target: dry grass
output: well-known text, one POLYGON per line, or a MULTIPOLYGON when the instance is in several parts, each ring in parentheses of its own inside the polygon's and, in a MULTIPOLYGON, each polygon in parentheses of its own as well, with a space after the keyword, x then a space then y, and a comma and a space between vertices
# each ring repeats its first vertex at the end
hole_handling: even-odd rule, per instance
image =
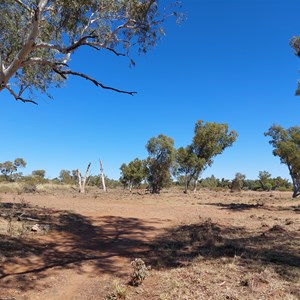
MULTIPOLYGON (((80 300, 93 299, 171 300, 175 299, 200 300, 238 299, 255 300, 300 300, 300 222, 299 217, 300 201, 290 201, 290 193, 255 193, 247 192, 233 193, 221 191, 201 191, 195 195, 184 195, 180 192, 167 191, 159 195, 132 194, 121 191, 106 193, 91 190, 88 195, 78 195, 72 187, 40 185, 38 194, 30 195, 1 195, 0 208, 0 264, 13 258, 29 259, 33 256, 39 259, 43 257, 45 261, 40 262, 41 270, 46 265, 50 266, 43 280, 49 279, 48 275, 55 271, 52 266, 56 264, 63 275, 67 267, 69 272, 73 271, 74 279, 83 266, 88 263, 87 283, 93 282, 93 276, 98 275, 101 283, 91 287, 86 295, 82 292, 80 300), (130 262, 134 257, 141 257, 147 266, 151 265, 151 270, 138 287, 130 286, 130 280, 132 273, 130 262), (18 221, 19 214, 41 220, 41 223, 50 225, 52 230, 49 235, 37 237, 35 233, 22 234, 22 226, 32 225, 32 222, 18 221), (127 266, 123 260, 116 260, 117 264, 113 265, 111 258, 122 257, 130 260, 127 266), (111 270, 110 277, 101 277, 105 269, 111 270), (102 256, 104 250, 109 257, 107 261, 102 256), (138 235, 133 239, 131 234, 138 230, 138 235), (52 209, 42 207, 50 204, 52 209), (31 200, 30 205, 23 197, 31 200), (130 254, 124 254, 129 249, 130 254)), ((26 285, 31 284, 33 289, 37 288, 37 283, 30 280, 30 273, 26 285)), ((30 296, 39 296, 38 290, 28 290, 30 296)), ((58 288, 67 288, 67 284, 62 287, 57 279, 58 288)), ((47 299, 56 299, 50 295, 47 299)))

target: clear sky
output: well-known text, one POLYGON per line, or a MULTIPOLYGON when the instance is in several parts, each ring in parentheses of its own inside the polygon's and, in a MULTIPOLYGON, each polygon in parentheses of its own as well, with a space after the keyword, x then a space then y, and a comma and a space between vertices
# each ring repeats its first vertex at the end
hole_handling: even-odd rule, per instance
POLYGON ((243 173, 250 179, 257 178, 259 171, 267 170, 274 176, 289 178, 287 167, 280 164, 280 159, 272 156, 272 148, 263 134, 274 123, 287 127, 299 125, 299 115, 300 97, 294 96, 300 69, 299 59, 294 55, 288 43, 292 36, 300 34, 300 0, 182 0, 187 19, 180 27, 172 19, 165 23, 166 37, 145 56, 135 56, 136 67, 130 68, 127 60, 103 51, 97 52, 87 49, 77 52, 72 59, 73 69, 87 73, 107 85, 139 92, 134 97, 100 89, 83 79, 70 79, 64 88, 53 91, 54 100, 50 100, 45 96, 40 97, 38 106, 16 102, 6 93, 0 93, 2 127, 1 136, 0 161, 13 160, 19 156, 28 162, 23 174, 28 174, 37 169, 45 169, 47 178, 57 177, 61 169, 85 169, 88 162, 92 162, 92 174, 99 174, 99 158, 103 160, 104 170, 109 177, 117 179, 120 175, 119 167, 123 162, 127 163, 137 157, 142 159, 148 156, 144 146, 150 138, 162 133, 173 138, 176 147, 185 146, 191 142, 195 122, 200 119, 209 122, 228 123, 230 129, 237 131, 239 136, 235 144, 215 159, 213 166, 204 172, 203 177, 213 174, 220 178, 232 179, 237 171, 243 173))

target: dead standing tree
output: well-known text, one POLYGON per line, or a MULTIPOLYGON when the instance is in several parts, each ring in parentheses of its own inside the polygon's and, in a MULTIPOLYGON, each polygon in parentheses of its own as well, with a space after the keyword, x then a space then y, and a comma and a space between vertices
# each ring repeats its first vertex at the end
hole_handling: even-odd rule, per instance
POLYGON ((79 192, 81 193, 85 193, 85 189, 87 182, 89 178, 89 171, 91 164, 92 163, 89 163, 86 170, 84 177, 82 177, 81 173, 78 168, 77 171, 78 180, 79 188, 79 192))
POLYGON ((104 192, 107 192, 107 190, 105 182, 105 178, 104 171, 103 167, 102 162, 103 161, 99 160, 100 164, 100 174, 102 182, 102 185, 104 192))

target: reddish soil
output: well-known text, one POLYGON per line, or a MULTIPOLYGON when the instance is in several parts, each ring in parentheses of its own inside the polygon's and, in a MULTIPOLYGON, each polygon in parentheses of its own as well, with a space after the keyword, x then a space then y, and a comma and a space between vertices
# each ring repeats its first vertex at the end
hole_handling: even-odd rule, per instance
MULTIPOLYGON (((98 191, 82 195, 73 192, 52 194, 44 193, 16 195, 6 194, 0 195, 3 214, 8 208, 25 211, 25 216, 38 219, 40 224, 50 225, 50 232, 29 232, 23 237, 12 237, 3 233, 0 237, 0 299, 36 299, 47 300, 58 299, 71 300, 104 299, 108 293, 114 278, 120 278, 126 282, 132 271, 130 263, 134 258, 142 257, 146 261, 151 263, 153 246, 164 234, 165 230, 181 225, 199 224, 209 218, 223 228, 242 228, 250 232, 266 232, 271 229, 292 232, 299 236, 300 232, 300 200, 290 200, 291 193, 275 192, 244 192, 238 193, 205 191, 186 195, 179 191, 165 192, 160 195, 152 195, 141 193, 130 193, 126 191, 111 191, 104 193, 98 191)), ((160 299, 155 293, 148 290, 148 297, 146 293, 135 299, 160 299)), ((148 279, 148 289, 155 288, 154 277, 148 279)), ((300 253, 296 254, 294 261, 299 269, 300 253)), ((36 223, 25 219, 27 225, 36 223)), ((168 269, 172 269, 171 263, 168 269)))

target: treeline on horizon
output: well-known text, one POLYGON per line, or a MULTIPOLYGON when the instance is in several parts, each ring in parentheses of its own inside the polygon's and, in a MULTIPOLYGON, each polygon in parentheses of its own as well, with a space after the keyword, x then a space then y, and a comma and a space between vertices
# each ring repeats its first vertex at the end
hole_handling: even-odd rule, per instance
MULTIPOLYGON (((212 190, 227 190, 238 191, 242 190, 261 191, 292 191, 292 185, 290 181, 279 176, 273 177, 268 171, 260 171, 257 179, 247 179, 245 175, 240 173, 236 174, 235 178, 231 179, 219 178, 213 175, 201 179, 198 184, 199 188, 204 188, 212 190)), ((34 190, 34 185, 45 184, 52 184, 76 186, 78 183, 77 170, 61 170, 58 177, 51 179, 45 177, 47 171, 43 170, 34 170, 31 175, 24 175, 20 172, 11 174, 8 178, 2 174, 0 177, 0 182, 7 182, 5 183, 13 182, 22 183, 29 188, 30 184, 34 190)), ((122 177, 118 180, 105 176, 106 187, 110 189, 120 188, 124 189, 128 189, 130 188, 128 184, 122 180, 122 177)), ((166 185, 166 188, 179 187, 184 189, 185 184, 184 179, 181 175, 176 178, 171 178, 170 182, 166 185)), ((88 182, 88 186, 97 187, 102 188, 101 176, 97 175, 90 175, 88 182)), ((146 181, 132 187, 138 190, 143 189, 147 189, 148 185, 146 181)))
MULTIPOLYGON (((148 156, 144 159, 136 158, 127 164, 123 163, 120 167, 121 175, 119 181, 106 177, 106 186, 110 188, 121 186, 130 190, 134 188, 146 188, 152 193, 160 193, 162 188, 173 186, 183 186, 186 194, 193 187, 194 192, 199 186, 213 189, 224 188, 234 191, 243 190, 267 191, 276 190, 293 190, 293 198, 299 196, 300 182, 300 128, 295 126, 286 130, 280 126, 274 124, 265 135, 271 137, 270 144, 274 147, 273 155, 280 157, 281 163, 287 164, 292 181, 279 177, 273 178, 268 171, 260 171, 256 180, 247 179, 245 174, 237 173, 233 179, 219 179, 214 176, 202 179, 203 171, 212 165, 216 156, 222 154, 225 149, 231 147, 239 135, 233 130, 229 131, 228 125, 199 120, 195 123, 193 139, 189 145, 175 149, 173 139, 163 134, 150 138, 146 145, 148 156)), ((24 182, 32 185, 32 191, 35 184, 50 182, 73 185, 77 183, 81 188, 81 184, 93 186, 101 186, 103 173, 98 176, 89 176, 90 162, 83 178, 79 170, 61 170, 59 176, 51 180, 45 178, 46 170, 34 170, 31 175, 24 176, 18 169, 26 167, 26 161, 22 158, 17 158, 13 161, 0 162, 0 181, 13 182, 24 182)), ((84 192, 84 188, 80 189, 80 192, 84 192)))

